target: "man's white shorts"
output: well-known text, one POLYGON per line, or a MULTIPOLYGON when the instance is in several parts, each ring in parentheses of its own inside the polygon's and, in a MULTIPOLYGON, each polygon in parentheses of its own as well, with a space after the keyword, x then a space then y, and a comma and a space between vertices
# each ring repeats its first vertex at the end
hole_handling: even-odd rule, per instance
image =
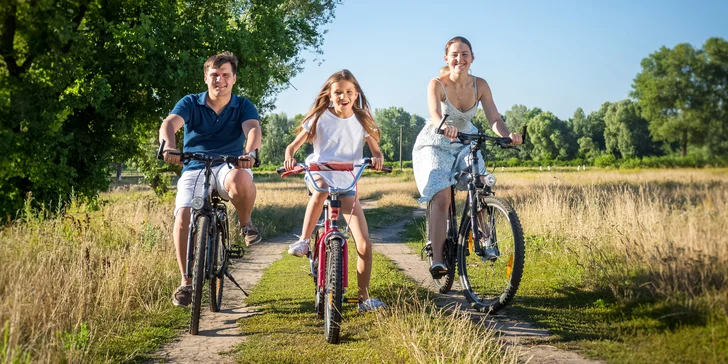
MULTIPOLYGON (((198 196, 202 196, 204 187, 204 168, 202 169, 185 171, 180 177, 177 183, 176 205, 174 212, 175 217, 180 208, 186 207, 190 207, 193 197, 198 196)), ((228 201, 230 198, 228 192, 224 187, 224 182, 226 177, 234 168, 225 163, 212 168, 210 185, 211 191, 216 190, 221 198, 228 201)), ((247 172, 253 177, 253 173, 251 169, 243 169, 247 172)))

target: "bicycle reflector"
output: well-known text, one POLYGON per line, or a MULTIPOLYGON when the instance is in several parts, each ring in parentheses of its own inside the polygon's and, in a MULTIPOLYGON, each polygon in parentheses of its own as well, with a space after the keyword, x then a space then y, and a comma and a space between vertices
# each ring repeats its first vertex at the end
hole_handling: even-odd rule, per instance
POLYGON ((484 177, 485 184, 490 187, 494 186, 496 183, 496 179, 495 175, 491 174, 486 174, 484 177))
POLYGON ((204 201, 202 197, 198 196, 197 196, 193 198, 191 204, 193 209, 197 210, 201 209, 204 205, 204 201))

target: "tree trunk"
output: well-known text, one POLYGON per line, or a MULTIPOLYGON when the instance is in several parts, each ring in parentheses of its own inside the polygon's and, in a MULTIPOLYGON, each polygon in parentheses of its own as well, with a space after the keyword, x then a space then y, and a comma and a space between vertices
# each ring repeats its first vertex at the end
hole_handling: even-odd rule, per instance
POLYGON ((687 131, 684 131, 683 134, 681 142, 681 156, 684 157, 686 156, 687 146, 687 131))

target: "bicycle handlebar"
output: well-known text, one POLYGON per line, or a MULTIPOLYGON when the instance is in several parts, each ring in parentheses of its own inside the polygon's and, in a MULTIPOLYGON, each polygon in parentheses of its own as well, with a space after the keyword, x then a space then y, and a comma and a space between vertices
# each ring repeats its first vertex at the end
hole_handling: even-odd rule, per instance
MULTIPOLYGON (((362 174, 365 169, 372 169, 371 158, 364 158, 361 163, 334 162, 312 163, 307 164, 303 163, 298 163, 291 171, 286 171, 285 167, 279 167, 275 171, 283 177, 293 174, 297 174, 303 172, 313 181, 313 176, 311 175, 311 171, 353 171, 356 167, 361 167, 355 176, 353 183, 348 188, 336 188, 329 186, 328 190, 320 188, 316 183, 312 183, 313 188, 319 192, 341 194, 352 190, 356 185, 362 174)), ((383 165, 381 171, 387 173, 392 172, 392 167, 383 165)))
MULTIPOLYGON (((515 148, 515 146, 511 146, 512 142, 512 139, 508 137, 493 137, 481 132, 471 134, 458 132, 456 137, 460 143, 464 144, 468 144, 472 141, 476 140, 480 143, 487 141, 491 141, 495 144, 502 148, 515 148)), ((441 128, 445 121, 449 116, 448 114, 444 114, 438 126, 435 131, 437 135, 438 134, 443 135, 445 131, 441 128)), ((526 137, 527 126, 524 125, 522 131, 523 141, 526 137)))
POLYGON ((157 158, 163 161, 165 152, 173 155, 177 155, 181 156, 181 160, 184 161, 196 160, 206 162, 215 163, 220 162, 237 165, 238 160, 247 161, 251 160, 251 156, 241 156, 239 157, 223 155, 218 156, 214 156, 202 153, 179 152, 171 149, 164 150, 164 147, 167 141, 163 139, 157 153, 157 158))

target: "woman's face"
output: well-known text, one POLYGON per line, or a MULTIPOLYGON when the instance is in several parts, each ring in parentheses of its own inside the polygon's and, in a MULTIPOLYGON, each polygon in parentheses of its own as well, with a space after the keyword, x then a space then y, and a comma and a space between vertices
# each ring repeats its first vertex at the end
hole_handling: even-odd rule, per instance
POLYGON ((467 44, 460 42, 456 42, 450 45, 445 56, 445 60, 449 68, 451 73, 467 73, 471 63, 475 59, 470 48, 467 44))

